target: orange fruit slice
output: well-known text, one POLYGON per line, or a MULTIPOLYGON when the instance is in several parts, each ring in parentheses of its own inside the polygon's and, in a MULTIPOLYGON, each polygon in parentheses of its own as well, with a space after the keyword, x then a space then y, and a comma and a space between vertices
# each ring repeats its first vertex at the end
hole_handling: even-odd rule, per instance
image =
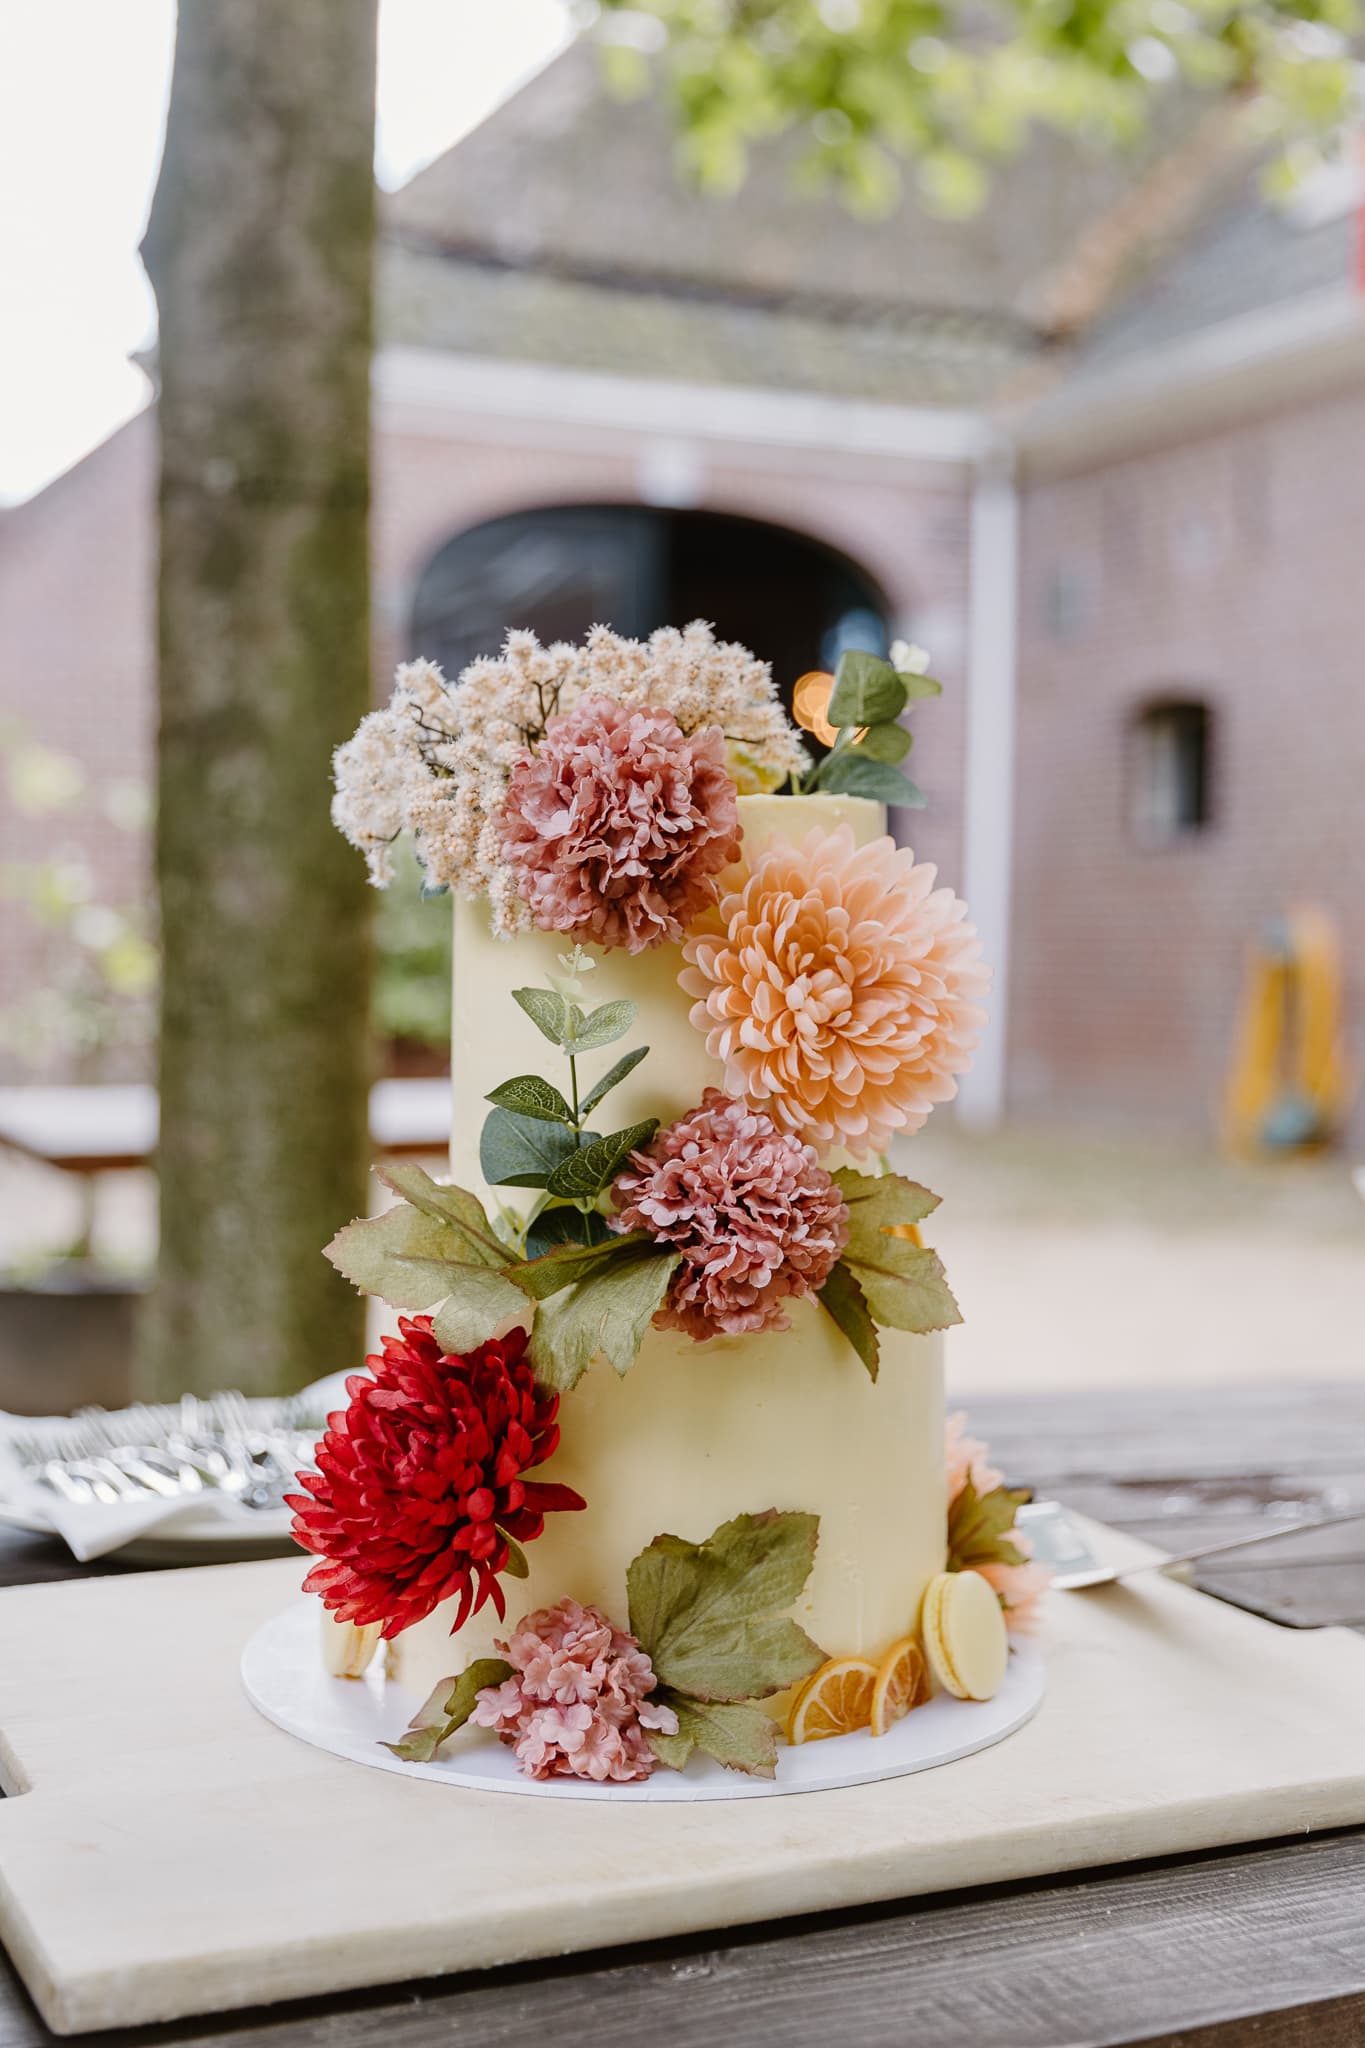
POLYGON ((892 1726, 929 1697, 929 1684, 926 1660, 916 1640, 908 1635, 891 1646, 877 1671, 870 1704, 870 1728, 874 1736, 887 1733, 892 1726))
POLYGON ((860 1656, 830 1659, 804 1684, 793 1701, 787 1729, 788 1741, 794 1745, 850 1732, 867 1726, 870 1718, 872 1695, 878 1674, 877 1666, 860 1656))

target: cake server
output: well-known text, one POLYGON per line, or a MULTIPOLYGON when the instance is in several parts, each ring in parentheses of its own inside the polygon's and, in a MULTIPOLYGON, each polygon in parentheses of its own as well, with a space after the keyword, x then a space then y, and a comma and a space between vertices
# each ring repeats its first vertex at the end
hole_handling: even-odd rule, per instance
POLYGON ((1057 1590, 1086 1590, 1118 1582, 1147 1571, 1165 1572, 1201 1562, 1212 1557, 1319 1530, 1365 1521, 1365 1506, 1312 1520, 1278 1526, 1200 1546, 1183 1553, 1157 1556, 1132 1565, 1106 1566, 1097 1558, 1074 1521, 1060 1502, 1029 1503, 1019 1510, 1018 1524, 1033 1544, 1036 1559, 1053 1567, 1052 1587, 1057 1590))

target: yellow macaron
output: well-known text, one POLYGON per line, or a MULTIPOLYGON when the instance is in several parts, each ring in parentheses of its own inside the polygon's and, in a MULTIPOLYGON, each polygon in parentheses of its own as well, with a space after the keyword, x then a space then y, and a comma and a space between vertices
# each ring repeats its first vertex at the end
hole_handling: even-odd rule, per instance
POLYGON ((930 1581, 922 1602, 920 1632, 926 1657, 938 1684, 957 1698, 986 1702, 997 1692, 1004 1678, 1008 1656, 1008 1638, 1003 1612, 994 1589, 976 1571, 942 1572, 930 1581))

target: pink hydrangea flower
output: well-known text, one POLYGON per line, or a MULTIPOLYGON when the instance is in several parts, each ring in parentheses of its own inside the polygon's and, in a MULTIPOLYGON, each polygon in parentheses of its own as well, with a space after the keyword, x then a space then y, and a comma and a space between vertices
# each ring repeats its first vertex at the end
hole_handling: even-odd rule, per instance
POLYGON ((699 1107, 658 1135, 647 1150, 635 1153, 614 1186, 618 1230, 642 1229, 683 1253, 664 1304, 653 1319, 658 1328, 677 1328, 700 1342, 716 1334, 789 1328, 783 1304, 817 1292, 848 1240, 848 1211, 837 1185, 820 1166, 814 1148, 780 1132, 766 1114, 708 1088, 699 1107))
POLYGON ((557 1775, 626 1782, 648 1777, 657 1763, 645 1732, 677 1733, 677 1716, 670 1707, 648 1700, 657 1682, 649 1659, 633 1636, 618 1629, 600 1610, 568 1598, 522 1619, 508 1640, 495 1645, 514 1667, 514 1676, 480 1692, 471 1720, 493 1731, 515 1751, 519 1767, 534 1779, 557 1775))
POLYGON ((736 789, 727 769, 724 737, 717 726, 685 735, 668 710, 628 706, 595 694, 548 721, 541 745, 513 765, 502 810, 503 853, 536 927, 636 953, 666 941, 679 942, 689 921, 717 901, 716 876, 738 858, 740 842, 736 789))

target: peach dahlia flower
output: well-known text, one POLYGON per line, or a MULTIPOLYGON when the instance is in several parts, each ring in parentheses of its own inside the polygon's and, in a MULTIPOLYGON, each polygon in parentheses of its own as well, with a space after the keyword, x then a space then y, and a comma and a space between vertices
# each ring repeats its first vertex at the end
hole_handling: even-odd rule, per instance
POLYGON ((701 916, 684 947, 683 989, 696 998, 690 1017, 724 1071, 725 1089, 766 1111, 780 1129, 819 1146, 841 1145, 857 1157, 881 1151, 893 1136, 919 1130, 935 1104, 953 1098, 986 1018, 980 1004, 990 982, 974 927, 965 921, 966 906, 947 888, 934 889, 936 870, 884 836, 859 849, 848 825, 810 832, 800 845, 774 840, 717 906, 701 916))

